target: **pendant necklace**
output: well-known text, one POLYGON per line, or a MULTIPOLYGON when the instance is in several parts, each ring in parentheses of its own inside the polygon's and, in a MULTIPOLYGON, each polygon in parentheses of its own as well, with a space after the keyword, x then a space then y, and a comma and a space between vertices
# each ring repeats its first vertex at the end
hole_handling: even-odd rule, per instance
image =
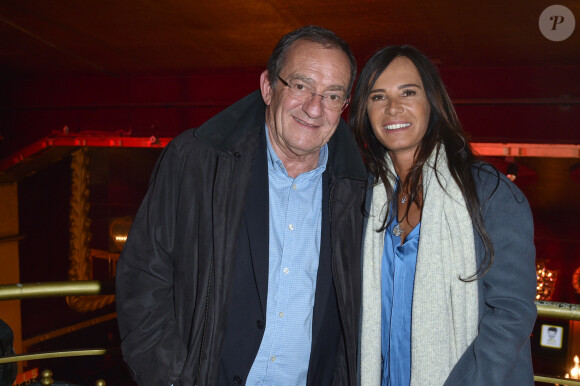
POLYGON ((394 236, 400 237, 404 232, 403 228, 401 227, 400 223, 397 223, 393 229, 392 233, 393 233, 394 236))
MULTIPOLYGON (((399 222, 397 214, 397 223, 393 229, 392 232, 394 236, 400 237, 404 232, 404 230, 402 226, 401 227, 401 222, 403 221, 406 216, 406 212, 405 214, 401 220, 399 222)), ((401 204, 407 203, 406 202, 406 200, 408 196, 408 194, 404 194, 406 195, 401 199, 401 204)))

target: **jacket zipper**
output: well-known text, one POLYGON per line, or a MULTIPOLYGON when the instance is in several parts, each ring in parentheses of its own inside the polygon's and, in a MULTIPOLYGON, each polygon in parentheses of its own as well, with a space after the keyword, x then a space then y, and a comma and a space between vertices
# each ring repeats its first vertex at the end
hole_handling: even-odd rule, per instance
MULTIPOLYGON (((352 353, 350 352, 348 342, 350 337, 347 336, 347 332, 345 329, 344 337, 345 341, 344 343, 345 347, 345 351, 347 374, 350 374, 349 368, 352 361, 352 353)), ((338 179, 332 182, 328 181, 330 186, 329 197, 329 222, 332 227, 332 207, 334 190, 338 179)), ((343 326, 347 324, 344 319, 343 309, 339 305, 344 303, 344 300, 338 290, 336 293, 339 306, 338 308, 339 316, 341 322, 343 326)), ((335 272, 335 266, 333 261, 332 263, 332 269, 331 273, 333 277, 336 277, 335 272)), ((331 257, 335 255, 332 252, 332 239, 331 242, 331 257)), ((352 376, 347 378, 348 383, 352 376)), ((355 364, 356 362, 356 354, 355 356, 355 364)), ((356 368, 354 373, 356 375, 356 368)))
MULTIPOLYGON (((207 285, 206 299, 205 302, 204 319, 202 336, 199 354, 198 369, 198 380, 201 376, 202 358, 205 339, 206 337, 207 322, 209 305, 210 292, 211 282, 211 278, 213 273, 214 259, 213 254, 210 261, 210 266, 207 285)), ((197 386, 197 381, 196 384, 197 386)))
MULTIPOLYGON (((210 267, 209 271, 207 289, 205 305, 204 318, 202 337, 199 354, 198 369, 198 381, 201 376, 202 360, 203 351, 206 336, 207 326, 207 322, 210 296, 211 278, 213 273, 214 263, 214 255, 212 255, 210 262, 210 267)), ((241 158, 240 152, 235 152, 231 154, 236 161, 241 158)), ((200 382, 196 382, 196 386, 200 382)))

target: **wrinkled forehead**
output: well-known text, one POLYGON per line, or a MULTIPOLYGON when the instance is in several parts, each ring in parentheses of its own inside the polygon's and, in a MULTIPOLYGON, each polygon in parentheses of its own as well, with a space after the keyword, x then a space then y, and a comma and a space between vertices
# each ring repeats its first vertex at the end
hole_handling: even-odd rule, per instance
POLYGON ((347 55, 340 47, 322 44, 305 40, 298 40, 289 48, 284 59, 280 72, 286 75, 297 75, 303 77, 307 77, 314 74, 324 78, 325 83, 342 86, 346 89, 349 85, 351 73, 350 62, 347 55))

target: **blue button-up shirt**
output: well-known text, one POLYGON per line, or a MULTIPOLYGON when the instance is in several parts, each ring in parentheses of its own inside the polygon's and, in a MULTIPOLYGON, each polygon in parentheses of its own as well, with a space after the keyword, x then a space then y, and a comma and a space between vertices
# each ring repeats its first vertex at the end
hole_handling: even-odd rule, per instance
POLYGON ((382 376, 382 386, 402 386, 410 384, 411 366, 411 331, 413 290, 420 230, 420 222, 407 236, 404 242, 401 246, 401 237, 393 235, 393 229, 397 222, 394 220, 385 231, 384 247, 381 268, 381 287, 382 299, 381 330, 383 367, 382 376))
POLYGON ((320 248, 322 213, 322 175, 326 167, 328 156, 327 144, 321 149, 317 167, 294 178, 290 177, 271 145, 266 129, 268 141, 269 214, 269 268, 266 323, 263 339, 247 380, 246 385, 305 385, 308 371, 312 338, 312 322, 320 248))

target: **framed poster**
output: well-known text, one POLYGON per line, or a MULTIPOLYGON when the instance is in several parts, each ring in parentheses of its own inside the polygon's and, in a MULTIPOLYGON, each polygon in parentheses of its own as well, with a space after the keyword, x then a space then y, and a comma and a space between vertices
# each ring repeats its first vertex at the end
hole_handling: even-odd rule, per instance
POLYGON ((542 324, 541 329, 541 333, 540 346, 549 348, 560 349, 562 348, 563 336, 563 327, 554 325, 546 324, 542 324))

